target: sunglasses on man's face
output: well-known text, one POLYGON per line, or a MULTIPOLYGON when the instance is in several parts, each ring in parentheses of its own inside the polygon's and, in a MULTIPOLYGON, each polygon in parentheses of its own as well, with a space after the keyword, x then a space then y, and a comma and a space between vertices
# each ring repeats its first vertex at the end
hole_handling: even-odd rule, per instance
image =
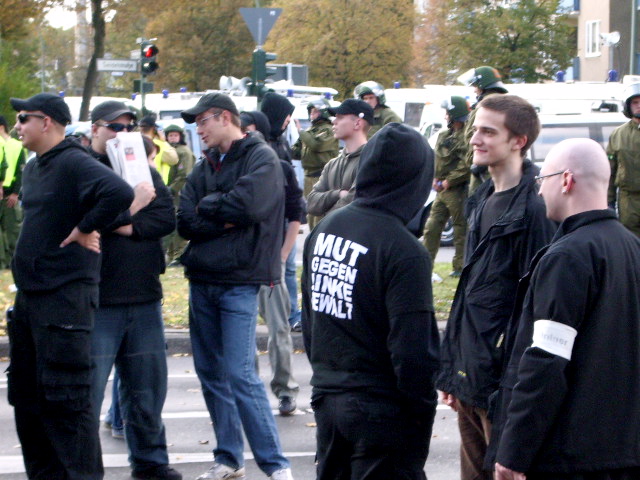
POLYGON ((105 127, 117 133, 120 132, 125 131, 129 132, 133 131, 136 127, 136 124, 131 124, 111 123, 96 123, 96 125, 101 127, 105 127))
POLYGON ((24 124, 28 122, 30 117, 34 117, 43 119, 47 117, 46 116, 41 114, 21 113, 16 116, 17 120, 20 124, 24 124))

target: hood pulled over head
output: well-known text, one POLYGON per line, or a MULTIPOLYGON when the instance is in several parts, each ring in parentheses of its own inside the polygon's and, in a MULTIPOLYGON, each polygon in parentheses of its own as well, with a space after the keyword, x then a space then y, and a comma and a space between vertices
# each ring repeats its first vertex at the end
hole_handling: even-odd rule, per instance
POLYGON ((293 114, 295 108, 287 98, 274 92, 268 92, 265 95, 260 105, 260 111, 266 115, 270 124, 270 137, 266 139, 276 139, 284 132, 283 124, 287 116, 293 114))
POLYGON ((430 192, 433 178, 434 164, 434 152, 423 137, 411 127, 404 124, 392 122, 386 125, 369 140, 362 152, 356 182, 356 190, 354 203, 386 211, 400 218, 406 225, 424 204, 430 192))

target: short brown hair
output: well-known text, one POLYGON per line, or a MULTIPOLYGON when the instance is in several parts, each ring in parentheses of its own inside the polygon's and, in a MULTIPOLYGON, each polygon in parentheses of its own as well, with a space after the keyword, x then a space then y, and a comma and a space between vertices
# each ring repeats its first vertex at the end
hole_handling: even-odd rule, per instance
POLYGON ((526 144, 521 149, 521 155, 524 159, 527 151, 538 137, 540 130, 540 122, 535 108, 528 102, 519 96, 502 94, 495 94, 486 97, 479 103, 477 108, 483 108, 505 114, 505 126, 512 136, 526 136, 527 140, 526 144))
POLYGON ((229 110, 224 109, 216 107, 213 107, 213 108, 208 109, 214 113, 214 114, 219 115, 224 111, 228 112, 230 115, 230 119, 232 124, 237 127, 241 129, 242 129, 240 116, 229 110))

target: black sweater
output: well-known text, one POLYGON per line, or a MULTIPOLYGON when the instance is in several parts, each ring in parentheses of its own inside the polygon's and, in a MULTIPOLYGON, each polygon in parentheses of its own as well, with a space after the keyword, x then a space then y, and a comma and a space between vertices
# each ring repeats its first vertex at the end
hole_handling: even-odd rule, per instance
MULTIPOLYGON (((131 216, 128 211, 122 213, 114 223, 102 231, 102 246, 103 256, 100 286, 100 306, 151 302, 162 299, 162 287, 158 276, 165 272, 165 262, 161 239, 175 229, 175 216, 173 200, 168 187, 164 184, 160 175, 155 169, 150 168, 157 197, 147 206, 131 216), (131 236, 124 236, 113 232, 117 227, 132 224, 133 232, 131 236)), ((99 161, 110 166, 107 156, 92 152, 99 161)))
POLYGON ((54 289, 72 281, 82 281, 97 284, 99 280, 100 262, 101 256, 75 243, 60 249, 60 244, 77 226, 81 232, 87 233, 101 229, 114 221, 118 214, 130 206, 134 195, 128 184, 109 169, 92 159, 85 148, 70 139, 65 139, 50 150, 26 164, 23 172, 22 203, 24 214, 23 225, 12 264, 13 275, 18 288, 27 291, 40 291, 54 289))

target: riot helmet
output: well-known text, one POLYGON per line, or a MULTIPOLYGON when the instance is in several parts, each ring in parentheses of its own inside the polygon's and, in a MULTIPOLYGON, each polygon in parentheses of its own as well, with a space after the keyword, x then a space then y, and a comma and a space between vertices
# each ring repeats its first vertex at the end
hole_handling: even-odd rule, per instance
POLYGON ((502 93, 507 93, 505 86, 501 80, 501 76, 498 70, 489 66, 482 66, 469 70, 458 77, 459 82, 468 86, 474 86, 483 91, 488 90, 494 90, 499 91, 502 93))
POLYGON ((636 97, 640 96, 640 83, 635 83, 625 87, 624 92, 624 107, 623 112, 626 117, 631 118, 640 118, 640 114, 634 115, 632 114, 630 106, 631 100, 636 97))
POLYGON ((374 81, 366 81, 356 86, 354 90, 354 98, 362 100, 364 95, 373 94, 377 97, 379 105, 385 105, 386 103, 385 91, 383 86, 381 84, 374 81))
POLYGON ((470 107, 467 101, 464 97, 458 96, 451 96, 442 101, 441 107, 446 110, 448 115, 451 122, 455 121, 464 123, 467 119, 470 111, 470 107))
POLYGON ((320 116, 318 118, 329 120, 330 116, 328 110, 331 106, 328 100, 321 98, 317 98, 309 101, 307 105, 307 109, 310 120, 311 111, 315 108, 320 112, 320 116))

